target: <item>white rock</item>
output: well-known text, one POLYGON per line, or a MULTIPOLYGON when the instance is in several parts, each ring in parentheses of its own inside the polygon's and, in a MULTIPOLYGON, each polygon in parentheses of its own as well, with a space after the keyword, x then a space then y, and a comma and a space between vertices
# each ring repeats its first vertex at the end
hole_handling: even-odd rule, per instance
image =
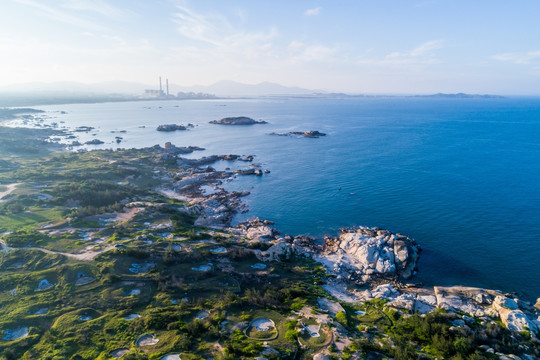
POLYGON ((328 355, 324 355, 324 354, 319 353, 313 356, 313 360, 328 360, 330 359, 328 355))
POLYGON ((499 311, 501 320, 508 329, 512 331, 522 332, 523 331, 537 331, 536 325, 520 310, 512 310, 504 308, 499 311))
POLYGON ((514 299, 508 298, 504 296, 496 296, 493 303, 493 307, 497 310, 504 308, 507 309, 513 310, 517 310, 518 306, 514 299))
POLYGON ((268 226, 259 226, 255 227, 252 227, 248 229, 246 235, 249 239, 260 242, 265 242, 271 239, 273 235, 273 233, 272 229, 268 226))
POLYGON ((471 299, 472 294, 477 292, 480 289, 457 286, 455 287, 434 287, 435 295, 437 298, 437 306, 448 311, 459 311, 470 314, 474 316, 485 316, 486 312, 483 308, 471 299))
POLYGON ((375 298, 393 300, 401 294, 389 284, 382 284, 384 285, 380 285, 371 291, 371 295, 375 298))
POLYGON ((403 309, 412 310, 415 308, 416 299, 416 295, 412 294, 405 293, 400 295, 392 301, 388 303, 388 305, 394 307, 403 309))

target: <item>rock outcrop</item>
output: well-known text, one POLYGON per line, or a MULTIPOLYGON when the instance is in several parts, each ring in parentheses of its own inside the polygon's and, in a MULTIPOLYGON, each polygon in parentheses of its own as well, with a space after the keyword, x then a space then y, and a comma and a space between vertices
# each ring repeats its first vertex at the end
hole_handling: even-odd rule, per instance
POLYGON ((234 232, 240 234, 245 237, 252 242, 257 242, 266 243, 270 241, 275 239, 275 237, 279 232, 268 225, 273 225, 273 222, 262 220, 258 218, 254 218, 240 224, 238 224, 234 232))
POLYGON ((86 145, 99 145, 104 144, 104 142, 98 139, 95 139, 85 142, 86 145))
POLYGON ((534 332, 539 331, 534 321, 528 318, 523 311, 519 309, 518 305, 514 299, 509 298, 502 296, 497 296, 493 302, 493 308, 498 312, 502 322, 509 330, 521 332, 526 331, 530 331, 534 332))
POLYGON ((364 282, 376 277, 383 277, 408 279, 414 274, 420 249, 415 241, 405 236, 374 228, 359 227, 359 228, 344 229, 340 230, 340 235, 336 238, 327 237, 325 243, 325 250, 319 260, 323 263, 330 272, 350 278, 356 278, 364 282))
POLYGON ((281 136, 286 136, 299 135, 303 137, 310 138, 318 138, 327 135, 324 133, 320 132, 316 130, 311 130, 307 131, 303 131, 305 132, 300 131, 296 131, 285 133, 270 133, 270 135, 281 136))
POLYGON ((159 131, 169 132, 176 131, 178 130, 183 131, 188 129, 188 127, 193 127, 193 125, 192 124, 188 124, 187 126, 175 124, 162 124, 164 125, 159 125, 156 130, 159 131))
POLYGON ((243 116, 239 116, 241 117, 228 117, 217 120, 210 121, 211 124, 230 125, 244 125, 263 124, 267 124, 267 122, 265 121, 257 121, 251 118, 243 116))

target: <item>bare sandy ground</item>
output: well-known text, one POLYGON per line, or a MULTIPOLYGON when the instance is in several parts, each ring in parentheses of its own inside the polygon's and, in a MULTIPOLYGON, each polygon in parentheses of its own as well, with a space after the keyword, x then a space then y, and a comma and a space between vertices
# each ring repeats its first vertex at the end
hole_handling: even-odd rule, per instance
POLYGON ((114 249, 114 245, 110 245, 102 249, 98 250, 91 250, 95 245, 90 245, 92 246, 87 247, 83 252, 74 254, 74 253, 59 252, 46 249, 42 248, 25 248, 28 249, 38 250, 46 253, 62 255, 74 259, 84 261, 93 261, 97 255, 114 249))
POLYGON ((104 248, 97 250, 92 250, 96 245, 91 245, 86 248, 83 252, 77 253, 72 253, 60 252, 42 248, 36 247, 14 248, 8 247, 2 239, 0 239, 0 244, 2 251, 6 252, 15 249, 21 249, 36 250, 41 251, 45 253, 62 255, 76 260, 87 261, 93 261, 97 255, 114 249, 115 247, 113 245, 109 245, 104 248))
POLYGON ((134 207, 136 208, 131 208, 126 211, 122 212, 117 212, 113 213, 115 216, 112 221, 123 222, 131 219, 139 212, 144 210, 144 208, 140 207, 134 207))
POLYGON ((3 201, 2 199, 14 191, 19 184, 20 186, 20 183, 12 183, 14 184, 3 185, 8 188, 4 191, 0 192, 0 202, 3 201))
POLYGON ((192 200, 191 198, 184 196, 183 196, 179 194, 175 191, 170 189, 158 188, 156 190, 163 195, 167 197, 177 199, 177 200, 188 201, 192 200))

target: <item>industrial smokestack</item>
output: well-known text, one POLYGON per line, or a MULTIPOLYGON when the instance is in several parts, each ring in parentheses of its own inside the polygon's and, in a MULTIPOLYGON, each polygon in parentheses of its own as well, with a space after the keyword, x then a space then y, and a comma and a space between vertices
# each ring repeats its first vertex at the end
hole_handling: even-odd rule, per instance
POLYGON ((159 80, 160 89, 159 87, 160 93, 160 95, 163 94, 162 87, 162 80, 160 75, 159 80))
POLYGON ((166 95, 169 96, 169 88, 168 77, 166 80, 166 95))

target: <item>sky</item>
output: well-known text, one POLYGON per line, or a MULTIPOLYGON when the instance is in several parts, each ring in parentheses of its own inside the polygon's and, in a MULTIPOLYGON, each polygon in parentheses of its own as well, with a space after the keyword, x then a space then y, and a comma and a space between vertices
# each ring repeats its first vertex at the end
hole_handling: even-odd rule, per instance
POLYGON ((207 85, 223 80, 231 80, 251 84, 267 81, 311 89, 357 93, 419 93, 456 92, 528 95, 540 95, 540 0, 323 0, 319 1, 285 0, 0 0, 0 86, 19 83, 69 81, 92 83, 111 81, 125 81, 156 84, 158 76, 168 77, 172 83, 184 86, 207 85))

